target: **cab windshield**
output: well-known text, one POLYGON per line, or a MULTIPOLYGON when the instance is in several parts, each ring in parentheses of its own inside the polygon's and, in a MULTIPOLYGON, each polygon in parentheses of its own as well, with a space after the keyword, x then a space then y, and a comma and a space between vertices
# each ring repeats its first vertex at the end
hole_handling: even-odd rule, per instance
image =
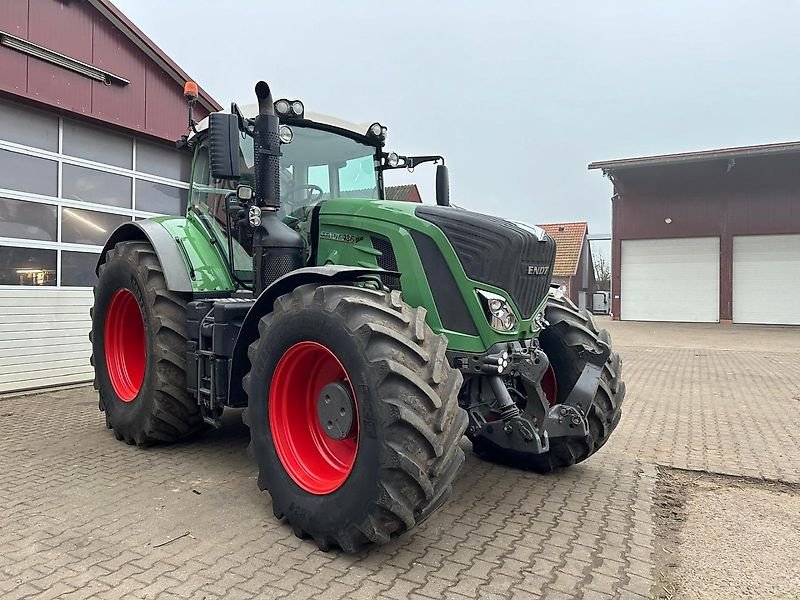
POLYGON ((303 207, 330 198, 355 198, 378 199, 378 185, 375 166, 375 147, 366 145, 347 137, 323 130, 294 126, 293 131, 294 135, 292 143, 281 145, 281 205, 288 215, 303 207))
MULTIPOLYGON (((282 144, 280 164, 281 196, 280 217, 292 216, 298 218, 304 210, 320 201, 335 198, 379 199, 378 182, 375 166, 375 147, 361 143, 355 140, 332 132, 306 127, 292 126, 293 140, 288 144, 282 144)), ((246 137, 240 141, 242 168, 242 178, 239 183, 252 184, 254 163, 252 138, 246 137)))

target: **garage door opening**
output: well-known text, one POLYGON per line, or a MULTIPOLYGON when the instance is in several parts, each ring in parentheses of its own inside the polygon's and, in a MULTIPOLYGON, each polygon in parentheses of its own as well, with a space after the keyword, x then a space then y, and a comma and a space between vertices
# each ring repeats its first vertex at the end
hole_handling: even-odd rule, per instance
POLYGON ((718 237, 698 238, 635 240, 623 240, 621 256, 621 320, 689 322, 719 322, 719 280, 720 258, 718 237))
POLYGON ((800 313, 797 306, 800 296, 800 235, 754 235, 750 236, 735 236, 733 240, 733 321, 739 323, 800 325, 800 313))

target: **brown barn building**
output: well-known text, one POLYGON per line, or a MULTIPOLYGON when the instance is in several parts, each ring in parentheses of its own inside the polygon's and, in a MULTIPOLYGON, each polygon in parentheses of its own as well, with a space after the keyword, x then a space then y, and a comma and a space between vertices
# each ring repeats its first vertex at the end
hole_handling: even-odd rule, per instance
POLYGON ((612 309, 615 317, 627 320, 800 324, 800 311, 796 310, 800 292, 800 141, 590 163, 589 169, 600 169, 613 181, 612 216, 612 309))
MULTIPOLYGON (((188 76, 108 0, 0 0, 0 392, 82 381, 90 378, 88 329, 95 263, 106 238, 117 225, 136 218, 185 212, 191 157, 176 150, 174 141, 186 130, 187 111, 182 89, 188 76)), ((220 106, 203 91, 196 110, 197 119, 220 106)))
POLYGON ((540 224, 539 227, 543 228, 557 243, 556 257, 553 276, 553 282, 563 286, 571 300, 581 308, 592 309, 592 293, 595 289, 595 275, 590 245, 588 239, 588 226, 586 222, 568 222, 566 223, 540 224))

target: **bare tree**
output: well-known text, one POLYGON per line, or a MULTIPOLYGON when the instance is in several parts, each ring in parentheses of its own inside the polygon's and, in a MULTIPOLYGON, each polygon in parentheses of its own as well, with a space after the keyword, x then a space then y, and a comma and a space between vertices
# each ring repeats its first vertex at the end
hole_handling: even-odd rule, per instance
POLYGON ((610 263, 604 255, 598 253, 593 259, 594 267, 595 271, 596 289, 602 291, 610 291, 611 287, 611 276, 610 263))

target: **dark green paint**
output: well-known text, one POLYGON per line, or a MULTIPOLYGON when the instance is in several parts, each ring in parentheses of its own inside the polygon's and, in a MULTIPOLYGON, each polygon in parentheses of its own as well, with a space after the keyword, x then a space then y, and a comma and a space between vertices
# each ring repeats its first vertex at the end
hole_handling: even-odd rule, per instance
POLYGON ((535 337, 538 333, 531 319, 522 319, 515 304, 504 290, 472 280, 466 276, 454 250, 442 231, 431 223, 415 216, 416 204, 406 202, 342 199, 333 199, 324 203, 320 212, 320 237, 317 262, 321 265, 328 263, 376 267, 378 254, 371 244, 370 235, 377 234, 389 239, 393 247, 401 276, 404 300, 413 306, 424 306, 428 312, 427 322, 434 331, 443 333, 448 337, 449 349, 468 352, 481 352, 498 342, 535 337), (410 234, 412 229, 430 236, 439 247, 457 283, 478 331, 477 337, 449 330, 443 327, 438 308, 435 304, 423 267, 410 234), (509 333, 501 333, 490 327, 476 293, 477 288, 500 294, 509 301, 519 321, 517 330, 509 333), (354 239, 359 241, 347 242, 343 239, 354 239))
POLYGON ((167 230, 179 245, 184 260, 188 259, 187 268, 191 277, 192 288, 194 292, 208 292, 231 291, 235 289, 226 265, 225 258, 217 242, 191 211, 187 217, 166 216, 151 218, 167 230))

